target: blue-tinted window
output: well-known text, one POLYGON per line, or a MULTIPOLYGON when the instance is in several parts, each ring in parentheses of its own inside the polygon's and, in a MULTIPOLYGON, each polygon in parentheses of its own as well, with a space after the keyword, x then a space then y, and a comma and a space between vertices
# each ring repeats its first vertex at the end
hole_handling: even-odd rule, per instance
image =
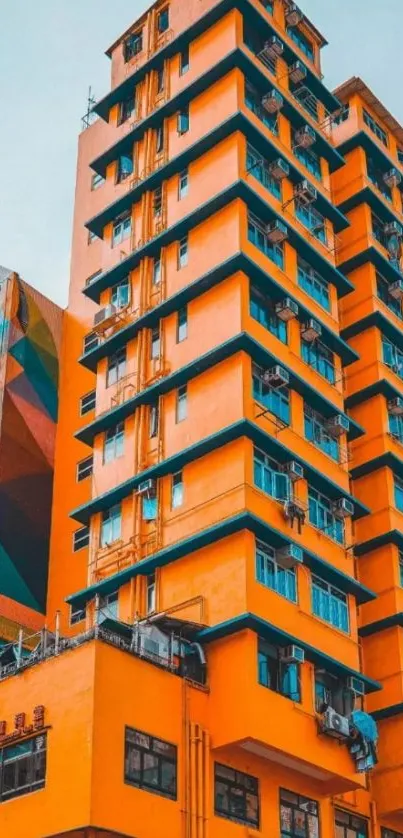
POLYGON ((389 308, 391 312, 401 319, 403 319, 402 307, 400 301, 391 296, 389 292, 389 284, 378 272, 376 276, 377 288, 377 295, 380 300, 389 308))
POLYGON ((329 456, 337 462, 339 459, 339 445, 336 439, 332 438, 329 434, 326 428, 326 420, 311 408, 307 405, 304 406, 304 426, 306 439, 311 442, 329 456))
POLYGON ((301 356, 304 362, 306 363, 314 369, 328 381, 333 385, 335 382, 335 375, 334 358, 333 354, 328 348, 318 341, 308 342, 301 340, 301 356))
POLYGON ((262 377, 263 371, 256 365, 254 364, 252 378, 253 394, 253 398, 265 407, 267 411, 271 413, 286 425, 290 425, 290 396, 289 389, 284 387, 280 388, 273 388, 266 385, 262 377))
POLYGON ((340 544, 344 544, 344 524, 343 519, 339 519, 334 515, 332 502, 327 498, 310 486, 308 488, 308 508, 309 520, 312 525, 340 544))
POLYGON ((270 242, 265 231, 265 226, 261 221, 251 214, 248 215, 248 240, 252 243, 279 267, 282 269, 284 266, 284 254, 282 244, 274 244, 270 242))
POLYGON ((297 200, 295 202, 295 210, 296 218, 320 241, 325 244, 327 244, 327 237, 324 217, 311 205, 307 205, 297 200))
POLYGON ((363 109, 363 116, 364 122, 381 142, 384 146, 388 147, 388 139, 387 134, 381 127, 365 109, 363 109))
POLYGON ((291 489, 290 478, 284 473, 280 471, 280 465, 274 460, 255 447, 254 449, 254 479, 255 485, 268 495, 282 501, 289 499, 291 496, 291 489))
POLYGON ((300 673, 300 668, 298 664, 294 663, 287 663, 282 660, 280 649, 264 640, 259 637, 258 644, 258 676, 259 684, 268 688, 296 702, 301 702, 300 673))
POLYGON ((399 511, 403 511, 403 482, 395 477, 395 505, 399 511))
POLYGON ((367 166, 367 174, 369 179, 377 188, 383 195, 388 201, 392 202, 392 194, 391 189, 385 182, 383 178, 383 174, 381 170, 377 167, 373 159, 368 155, 366 156, 367 166))
POLYGON ((292 602, 297 602, 297 581, 295 569, 286 569, 277 564, 274 549, 262 542, 256 542, 256 577, 259 582, 292 602))
POLYGON ((289 26, 287 29, 287 33, 289 36, 312 63, 314 60, 314 48, 313 44, 298 27, 289 26))
POLYGON ((399 442, 403 443, 403 416, 399 415, 394 415, 389 412, 389 431, 392 436, 396 438, 399 442))
POLYGON ((287 324, 278 317, 271 301, 258 291, 252 288, 250 295, 250 315, 281 341, 286 344, 287 342, 287 324))
POLYGON ((329 283, 303 259, 298 256, 297 269, 298 284, 317 302, 328 311, 330 311, 330 298, 329 283))
POLYGON ((348 599, 346 595, 338 589, 333 587, 323 580, 316 576, 312 576, 312 611, 314 615, 319 617, 345 633, 349 633, 349 616, 348 599))
POLYGON ((383 335, 382 340, 383 362, 389 367, 401 378, 403 378, 403 353, 383 335))
POLYGON ((264 187, 270 191, 273 196, 280 200, 282 196, 281 187, 281 182, 274 179, 270 173, 267 161, 248 143, 247 150, 247 159, 246 164, 247 172, 258 180, 264 187))
POLYGON ((292 129, 292 138, 293 152, 295 156, 306 168, 312 174, 320 181, 322 177, 320 157, 310 148, 305 148, 297 143, 296 135, 296 131, 292 129))
POLYGON ((269 129, 273 134, 278 135, 278 124, 276 115, 269 114, 261 104, 262 95, 251 85, 247 82, 245 90, 245 104, 269 129))

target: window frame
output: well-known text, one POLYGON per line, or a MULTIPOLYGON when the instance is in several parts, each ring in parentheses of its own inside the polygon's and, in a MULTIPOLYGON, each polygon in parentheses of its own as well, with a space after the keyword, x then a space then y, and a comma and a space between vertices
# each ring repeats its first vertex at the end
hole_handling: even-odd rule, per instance
POLYGON ((296 570, 284 568, 276 561, 276 552, 273 547, 257 539, 255 541, 255 565, 256 581, 263 586, 281 596, 294 604, 298 604, 298 578, 296 570), (269 564, 274 565, 271 571, 269 564))
POLYGON ((180 508, 184 503, 184 488, 183 471, 181 470, 173 474, 172 473, 171 484, 171 508, 172 510, 180 508))
POLYGON ((176 418, 176 425, 188 418, 188 388, 186 383, 177 389, 176 394, 176 410, 175 414, 176 418))
POLYGON ((311 606, 313 615, 340 631, 349 636, 351 632, 351 623, 349 598, 347 594, 329 583, 316 574, 311 573, 311 606), (343 626, 343 613, 346 620, 346 627, 343 626), (334 621, 331 616, 337 616, 334 621), (329 613, 326 617, 326 611, 329 613))
POLYGON ((0 748, 0 804, 45 788, 46 783, 47 765, 47 733, 45 732, 19 742, 0 748), (10 766, 14 766, 14 778, 15 782, 13 788, 7 792, 4 791, 5 780, 10 766), (30 781, 18 786, 18 776, 25 762, 26 777, 30 781), (38 765, 41 770, 42 775, 38 781, 34 779, 38 771, 38 765), (34 746, 38 743, 38 747, 34 746))
POLYGON ((188 338, 188 308, 186 304, 179 309, 178 308, 177 315, 176 342, 178 344, 182 342, 188 338))
POLYGON ((178 176, 178 201, 183 200, 189 193, 189 170, 187 166, 186 168, 181 171, 178 176))
POLYGON ((189 259, 189 244, 188 235, 187 235, 178 241, 177 269, 180 270, 184 268, 188 265, 189 259))
POLYGON ((103 443, 103 465, 107 465, 124 455, 125 423, 126 422, 122 421, 107 429, 104 434, 103 443))
POLYGON ((279 808, 280 830, 280 838, 320 838, 321 833, 320 814, 320 809, 319 802, 287 789, 280 787, 279 792, 279 808), (284 829, 284 814, 283 809, 291 809, 289 819, 290 829, 284 829), (304 836, 302 830, 302 817, 296 829, 296 812, 304 813, 304 836), (317 822, 316 828, 309 829, 309 817, 316 818, 317 822), (289 798, 294 797, 294 801, 289 798), (316 808, 316 812, 311 810, 316 808))
POLYGON ((74 553, 78 552, 83 549, 89 548, 90 538, 90 529, 86 524, 73 532, 72 537, 72 545, 74 553), (81 540, 86 543, 80 544, 81 540), (81 538, 79 535, 81 532, 81 538))
POLYGON ((124 740, 124 783, 149 792, 154 793, 172 800, 177 800, 178 786, 178 749, 176 745, 134 728, 125 725, 124 740), (157 763, 157 772, 159 783, 152 785, 144 781, 144 774, 146 769, 144 767, 144 757, 146 754, 153 755, 157 763), (129 776, 128 765, 128 747, 129 745, 140 753, 139 764, 139 780, 137 781, 131 776, 129 776), (162 783, 163 767, 164 762, 174 767, 173 777, 174 783, 174 788, 171 792, 164 788, 162 783), (154 751, 155 745, 167 747, 171 750, 172 756, 162 755, 158 749, 154 751), (143 742, 129 742, 128 737, 128 733, 144 737, 143 742), (145 740, 149 740, 148 748, 144 745, 145 740))
POLYGON ((179 54, 179 76, 183 76, 189 71, 190 67, 190 53, 189 46, 186 46, 179 54), (185 56, 185 61, 183 60, 183 56, 185 56))
POLYGON ((77 462, 76 467, 76 482, 79 483, 91 477, 92 477, 94 464, 93 455, 91 455, 77 462))
POLYGON ((123 379, 126 374, 127 360, 127 354, 126 347, 122 347, 107 358, 106 385, 106 389, 117 384, 123 379))
POLYGON ((222 817, 236 823, 242 824, 260 830, 260 802, 259 779, 236 769, 218 762, 214 762, 214 812, 216 816, 222 817), (226 789, 228 800, 228 809, 226 810, 217 804, 217 784, 227 788, 226 789), (256 799, 256 819, 247 816, 248 796, 256 799), (244 815, 236 814, 230 811, 231 807, 235 801, 239 803, 242 797, 244 811, 244 815), (221 769, 228 773, 226 777, 224 773, 217 773, 217 769, 221 769), (233 779, 228 776, 232 771, 233 779))
POLYGON ((103 511, 101 519, 99 538, 100 549, 106 548, 114 544, 120 540, 122 536, 122 508, 121 503, 117 503, 108 509, 103 511), (110 527, 111 533, 111 540, 107 539, 106 536, 107 527, 110 527))

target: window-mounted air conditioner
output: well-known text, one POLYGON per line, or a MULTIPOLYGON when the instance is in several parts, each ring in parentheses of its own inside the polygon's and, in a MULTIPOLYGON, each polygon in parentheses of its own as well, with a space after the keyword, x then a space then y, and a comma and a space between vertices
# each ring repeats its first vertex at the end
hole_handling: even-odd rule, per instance
POLYGON ((94 326, 99 326, 106 321, 111 318, 116 314, 116 308, 112 303, 96 313, 94 317, 94 326))
POLYGON ((304 478, 304 470, 302 465, 296 461, 291 461, 286 463, 284 467, 284 471, 289 477, 292 482, 296 482, 304 478))
POLYGON ((345 498, 341 498, 334 502, 333 507, 333 511, 336 517, 341 518, 346 518, 354 516, 354 505, 349 499, 345 498))
POLYGON ((288 74, 290 81, 294 84, 298 84, 305 80, 307 73, 306 67, 304 65, 301 61, 296 61, 290 66, 288 74))
POLYGON ((348 718, 336 712, 332 707, 328 707, 321 722, 322 731, 331 737, 342 740, 348 738, 350 734, 349 723, 348 718))
POLYGON ((283 158, 279 158, 269 163, 268 169, 270 174, 275 180, 280 181, 288 177, 290 173, 290 168, 287 162, 282 159, 283 158))
POLYGON ((284 102, 283 98, 279 92, 275 90, 271 90, 262 97, 262 105, 267 112, 271 114, 278 113, 282 109, 284 102))
POLYGON ((266 234, 269 241, 274 244, 278 244, 282 242, 288 238, 288 230, 287 226, 280 221, 277 220, 268 224, 266 230, 266 234))
POLYGON ((287 297, 277 303, 275 307, 275 311, 278 317, 282 320, 286 322, 290 320, 295 319, 298 315, 299 309, 297 303, 290 298, 287 297))
POLYGON ((295 136, 295 145, 299 147, 308 148, 312 146, 315 143, 316 139, 315 131, 308 125, 303 126, 303 127, 296 131, 295 136))
POLYGON ((327 420, 326 424, 326 428, 332 437, 339 438, 343 433, 348 433, 350 428, 350 422, 347 416, 342 414, 338 414, 327 420))
POLYGON ((317 199, 317 191, 315 187, 305 178, 303 181, 297 184, 294 188, 294 197, 301 203, 308 205, 314 203, 317 199))
POLYGON ((391 188, 396 187, 401 183, 402 179, 402 175, 397 168, 393 168, 387 172, 383 174, 383 179, 386 185, 391 188))
POLYGON ((279 365, 276 365, 263 373, 263 380, 265 384, 273 388, 279 388, 284 386, 288 386, 290 380, 288 371, 279 365))
POLYGON ((275 554, 277 564, 286 569, 291 569, 299 564, 303 564, 303 553, 302 548, 295 544, 290 544, 278 549, 275 554))
POLYGON ((264 47, 262 51, 264 55, 271 59, 275 59, 283 54, 284 50, 284 45, 282 41, 275 34, 265 42, 264 47))
POLYGON ((399 279, 388 286, 388 292, 391 297, 397 300, 402 300, 403 296, 403 280, 399 279))
POLYGON ((296 645, 290 645, 290 646, 283 648, 280 653, 281 659, 284 663, 296 663, 300 664, 304 663, 305 658, 305 654, 304 649, 296 645))
POLYGON ((365 685, 363 680, 354 676, 350 676, 347 681, 347 688, 357 696, 365 696, 365 685))
POLYGON ((298 25, 302 20, 304 16, 302 11, 294 2, 289 2, 286 9, 285 13, 285 17, 287 26, 294 27, 298 25))
POLYGON ((150 478, 139 483, 137 490, 137 494, 140 495, 154 496, 156 493, 157 484, 155 479, 150 478))
POLYGON ((403 397, 396 397, 388 402, 388 411, 391 415, 398 416, 403 415, 403 397))
POLYGON ((301 327, 301 335, 304 341, 308 342, 312 342, 316 340, 321 337, 322 331, 322 327, 315 319, 311 318, 301 327))

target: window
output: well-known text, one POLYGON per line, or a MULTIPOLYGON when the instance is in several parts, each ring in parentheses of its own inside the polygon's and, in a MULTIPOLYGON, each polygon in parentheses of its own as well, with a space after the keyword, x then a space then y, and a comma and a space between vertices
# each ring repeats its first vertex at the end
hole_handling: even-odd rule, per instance
POLYGON ((401 587, 403 587, 403 554, 400 550, 399 553, 398 557, 399 563, 399 582, 401 587))
POLYGON ((89 526, 85 526, 80 528, 73 533, 73 552, 76 552, 89 546, 90 534, 89 526))
POLYGON ((125 240, 130 237, 132 228, 131 216, 129 215, 122 216, 114 222, 113 226, 112 241, 112 245, 113 247, 121 243, 125 240))
POLYGON ((394 478, 395 490, 395 505, 399 511, 403 511, 403 482, 396 477, 394 478))
POLYGON ((318 100, 309 88, 303 84, 294 82, 290 78, 290 91, 293 96, 315 121, 319 121, 318 104, 318 100))
POLYGON ((398 415, 394 415, 391 413, 388 414, 389 422, 389 432, 395 439, 401 443, 403 443, 403 416, 398 415))
POLYGON ((292 602, 297 602, 297 581, 295 569, 286 569, 277 564, 275 556, 275 550, 262 542, 256 541, 256 577, 259 582, 292 602))
POLYGON ((367 153, 366 157, 367 171, 368 178, 376 187, 388 201, 392 202, 392 192, 390 187, 386 184, 383 176, 383 172, 378 168, 374 160, 367 153))
POLYGON ((134 112, 136 107, 136 88, 133 93, 123 101, 119 104, 118 126, 122 124, 130 118, 134 112))
POLYGON ((290 791, 284 789, 280 789, 280 824, 281 838, 319 838, 320 833, 319 826, 319 807, 317 802, 290 791))
POLYGON ((149 411, 149 437, 154 438, 158 435, 159 417, 159 408, 158 403, 150 405, 149 411))
POLYGON ((281 269, 284 267, 284 258, 283 245, 270 242, 266 234, 266 229, 264 223, 259 220, 256 216, 249 214, 248 217, 248 240, 253 244, 281 269))
POLYGON ((293 129, 292 134, 292 148, 295 156, 316 179, 321 180, 322 176, 320 157, 310 148, 305 148, 298 144, 295 134, 297 132, 293 129))
POLYGON ((187 417, 187 385, 184 385, 177 389, 176 414, 176 421, 177 423, 186 419, 187 417))
POLYGON ((146 577, 146 611, 147 615, 156 612, 156 577, 155 573, 154 573, 146 577))
POLYGON ((314 48, 313 44, 298 27, 288 26, 287 29, 287 33, 289 36, 309 60, 312 62, 314 61, 314 48))
POLYGON ((4 802, 13 798, 39 790, 45 787, 46 771, 47 736, 44 734, 28 740, 16 743, 0 750, 0 800, 4 802))
POLYGON ((336 461, 339 461, 339 445, 337 440, 328 433, 325 418, 315 411, 309 406, 304 404, 304 421, 305 435, 306 439, 322 450, 326 454, 336 461))
POLYGON ((87 277, 85 281, 85 287, 87 287, 93 283, 102 273, 102 270, 99 270, 87 277))
POLYGON ((398 147, 397 152, 398 161, 402 166, 403 162, 403 149, 399 149, 398 147))
POLYGON ((91 183, 91 187, 92 191, 95 191, 105 183, 105 178, 101 175, 100 175, 96 173, 92 175, 91 183))
POLYGON ((154 521, 157 517, 158 508, 158 504, 157 497, 155 493, 150 493, 143 496, 142 499, 142 517, 144 521, 154 521))
POLYGON ((88 232, 88 236, 87 241, 88 245, 92 244, 93 241, 97 238, 97 234, 90 230, 88 232))
POLYGON ((259 829, 259 782, 255 777, 215 762, 214 769, 214 796, 215 814, 259 829))
POLYGON ((297 258, 297 270, 298 284, 305 290, 307 294, 326 310, 330 312, 330 298, 329 283, 306 262, 299 255, 297 258))
POLYGON ((159 325, 152 329, 151 334, 151 359, 154 360, 158 359, 160 356, 161 345, 160 336, 160 329, 159 325))
POLYGON ((300 666, 296 663, 286 663, 281 658, 281 650, 277 647, 260 638, 258 640, 258 680, 259 684, 293 701, 297 702, 301 702, 300 675, 300 666))
POLYGON ((403 353, 385 337, 382 334, 382 343, 383 363, 392 369, 399 377, 403 379, 403 353))
POLYGON ((165 72, 164 67, 163 67, 158 70, 156 74, 157 76, 157 95, 161 94, 164 90, 165 86, 165 72))
POLYGON ((125 732, 125 768, 124 779, 126 783, 148 791, 163 795, 174 800, 177 798, 177 750, 176 746, 154 737, 141 731, 126 727, 125 732))
POLYGON ((268 297, 258 290, 252 287, 250 294, 250 315, 272 334, 285 344, 288 342, 287 323, 280 319, 276 313, 272 300, 268 297))
POLYGON ((130 289, 129 278, 127 277, 114 286, 111 291, 111 302, 117 309, 123 308, 129 304, 130 300, 130 289))
POLYGON ((313 614, 335 627, 346 633, 349 633, 349 614, 348 599, 346 595, 338 589, 333 587, 317 576, 312 576, 312 610, 313 614))
POLYGON ((188 132, 190 127, 189 107, 178 112, 177 123, 177 130, 180 135, 182 135, 188 132))
POLYGON ((312 233, 312 235, 324 244, 327 244, 327 236, 325 218, 311 205, 306 205, 299 200, 294 201, 296 218, 312 233))
POLYGON ((183 475, 181 470, 172 476, 171 501, 172 510, 183 505, 184 490, 183 483, 183 475))
POLYGON ((403 315, 401 303, 399 300, 393 298, 389 292, 389 287, 390 283, 386 280, 377 272, 376 274, 377 290, 377 296, 388 308, 392 313, 400 319, 403 319, 403 315))
POLYGON ((107 368, 106 386, 108 387, 116 383, 124 377, 126 370, 126 349, 125 347, 108 357, 107 368))
POLYGON ((253 365, 252 374, 252 388, 253 398, 258 402, 264 406, 267 411, 273 414, 282 422, 286 425, 290 425, 290 391, 287 387, 273 388, 265 384, 263 377, 263 370, 256 365, 253 365))
POLYGON ((317 713, 323 713, 329 706, 342 715, 349 716, 355 705, 355 700, 351 690, 347 689, 346 683, 341 679, 327 672, 321 671, 315 669, 315 708, 317 713))
POLYGON ((162 123, 156 130, 156 153, 158 154, 162 152, 164 148, 164 124, 162 123))
POLYGON ((70 610, 70 625, 75 625, 85 620, 86 618, 86 610, 79 607, 74 608, 71 605, 70 610))
POLYGON ((162 34, 168 30, 169 26, 169 7, 167 6, 157 14, 157 29, 159 34, 162 34))
POLYGON ((270 172, 268 162, 248 143, 247 148, 246 171, 249 174, 256 178, 265 188, 269 190, 271 194, 279 200, 281 200, 282 194, 281 181, 274 179, 270 172))
POLYGON ((118 504, 106 510, 102 513, 102 517, 100 539, 100 546, 105 548, 121 538, 121 505, 118 504))
POLYGON ((188 323, 187 306, 185 306, 179 310, 177 314, 177 338, 176 336, 177 343, 184 341, 188 335, 188 323))
POLYGON ((385 225, 384 222, 375 215, 374 212, 371 212, 371 217, 372 233, 374 238, 386 249, 388 249, 388 242, 385 236, 384 229, 385 225))
POLYGON ((291 494, 291 488, 289 476, 280 471, 280 464, 258 449, 254 447, 254 482, 257 487, 267 494, 278 500, 284 501, 290 498, 291 494))
POLYGON ((337 809, 335 809, 335 838, 368 838, 368 823, 366 820, 351 813, 337 809))
POLYGON ((96 403, 96 392, 95 390, 88 393, 80 398, 80 417, 90 412, 95 409, 96 403))
POLYGON ((178 200, 180 200, 187 196, 189 191, 189 179, 188 168, 182 171, 179 175, 178 186, 178 200))
POLYGON ((122 456, 124 452, 124 422, 121 422, 106 431, 104 439, 103 462, 106 464, 122 456))
POLYGON ((180 54, 180 68, 179 72, 181 76, 188 72, 190 66, 189 55, 189 47, 185 47, 180 54))
POLYGON ((365 124, 369 127, 372 132, 380 141, 385 147, 388 147, 388 138, 387 134, 369 113, 366 109, 363 109, 363 119, 365 124))
POLYGON ((92 475, 93 471, 93 458, 94 457, 90 456, 81 461, 77 464, 76 477, 77 482, 80 482, 88 478, 92 475))
POLYGON ((100 598, 100 602, 99 605, 101 613, 102 618, 104 619, 108 618, 113 619, 118 619, 119 603, 119 594, 117 590, 105 596, 100 598))
POLYGON ((326 497, 310 486, 308 488, 308 500, 309 520, 312 525, 340 544, 344 544, 344 524, 343 520, 338 518, 334 515, 332 502, 326 497))
POLYGON ((381 827, 381 838, 403 838, 403 834, 387 828, 381 827))
POLYGON ((318 340, 311 342, 307 342, 301 339, 301 359, 332 384, 335 384, 335 376, 334 357, 332 352, 318 340))
POLYGON ((276 115, 269 114, 261 104, 262 95, 248 82, 246 82, 245 89, 245 104, 248 109, 255 114, 258 118, 274 135, 278 135, 279 130, 278 127, 278 120, 276 115))
POLYGON ((160 186, 154 191, 153 198, 153 209, 154 217, 160 217, 162 213, 162 187, 160 186))
POLYGON ((188 236, 179 241, 178 248, 178 269, 180 269, 187 266, 188 262, 188 236))
POLYGON ((134 33, 129 36, 124 43, 124 59, 126 63, 141 52, 143 48, 143 34, 142 29, 134 33))
MULTIPOLYGON (((125 180, 133 174, 133 160, 131 156, 125 155, 120 155, 117 162, 117 173, 116 180, 118 184, 125 180)), ((129 216, 130 226, 125 218, 126 227, 123 231, 123 239, 130 235, 131 227, 131 220, 129 216), (126 235, 128 227, 130 232, 126 235)))
POLYGON ((161 257, 159 256, 154 259, 153 268, 153 285, 159 285, 161 281, 161 257))
POLYGON ((86 354, 98 346, 99 342, 99 338, 96 332, 91 332, 84 337, 84 344, 83 348, 84 354, 86 354))

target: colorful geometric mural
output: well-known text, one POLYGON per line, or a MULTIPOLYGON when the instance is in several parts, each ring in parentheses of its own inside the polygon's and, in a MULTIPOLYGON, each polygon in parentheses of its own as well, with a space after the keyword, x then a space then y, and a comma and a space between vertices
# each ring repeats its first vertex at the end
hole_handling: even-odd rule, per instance
POLYGON ((46 598, 55 440, 58 402, 58 377, 62 316, 62 310, 24 282, 15 274, 2 269, 0 273, 0 594, 38 611, 44 611, 46 598))

